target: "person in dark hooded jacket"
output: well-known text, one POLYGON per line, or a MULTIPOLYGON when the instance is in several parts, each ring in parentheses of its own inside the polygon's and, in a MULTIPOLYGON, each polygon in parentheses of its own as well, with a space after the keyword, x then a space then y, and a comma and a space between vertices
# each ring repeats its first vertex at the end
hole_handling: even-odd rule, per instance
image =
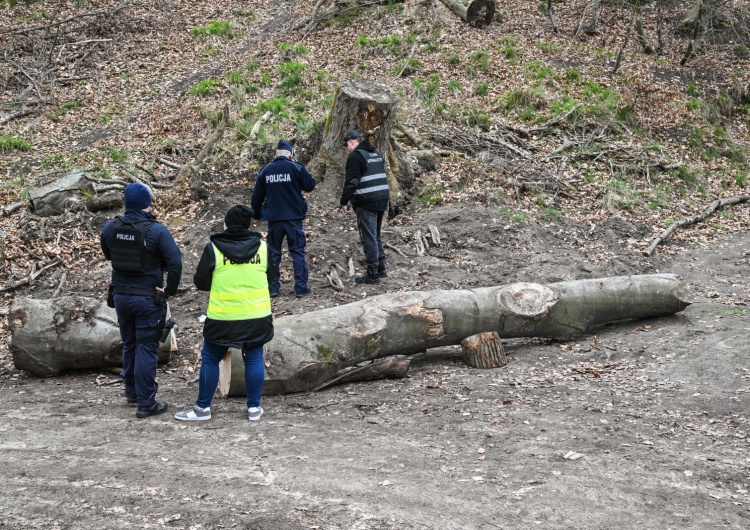
POLYGON ((344 143, 349 153, 346 163, 345 181, 340 202, 340 212, 349 213, 349 202, 353 206, 356 213, 359 232, 365 256, 366 272, 363 276, 355 277, 356 284, 379 284, 381 279, 387 278, 386 261, 381 233, 384 215, 388 207, 390 193, 383 155, 377 151, 371 143, 356 130, 351 130, 344 136, 344 143))
POLYGON ((241 349, 245 367, 245 383, 247 391, 248 420, 258 421, 263 413, 260 402, 264 379, 263 345, 272 339, 274 333, 269 285, 274 275, 273 265, 269 259, 267 246, 259 233, 248 230, 253 217, 253 209, 243 205, 236 205, 229 209, 225 217, 223 232, 212 235, 204 250, 196 270, 193 281, 199 290, 210 291, 207 314, 203 329, 204 343, 201 354, 202 362, 199 381, 199 393, 195 405, 175 415, 176 419, 186 421, 211 420, 211 403, 219 381, 219 363, 231 348, 241 349))

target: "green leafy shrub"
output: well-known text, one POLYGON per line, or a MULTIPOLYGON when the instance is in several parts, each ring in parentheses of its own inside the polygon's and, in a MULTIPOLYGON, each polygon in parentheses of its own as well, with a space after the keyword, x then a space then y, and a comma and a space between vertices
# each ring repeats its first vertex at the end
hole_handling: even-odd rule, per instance
POLYGON ((233 33, 231 23, 227 21, 212 21, 206 26, 198 26, 192 29, 191 33, 196 36, 204 37, 210 35, 232 37, 233 33))
POLYGON ((537 44, 541 50, 547 53, 553 53, 558 52, 563 50, 565 48, 552 42, 546 41, 541 41, 537 44))
POLYGON ((475 96, 486 96, 488 92, 489 87, 488 83, 483 82, 481 83, 477 83, 474 87, 473 92, 475 96))
POLYGON ((52 121, 57 121, 65 114, 70 111, 80 107, 82 105, 78 102, 69 102, 62 105, 49 116, 52 121))
POLYGON ((302 73, 308 66, 307 64, 295 61, 288 61, 280 65, 279 69, 282 77, 280 83, 280 87, 288 92, 294 90, 302 85, 302 73))
POLYGON ((212 94, 216 89, 222 85, 221 81, 216 78, 210 78, 200 81, 194 85, 189 89, 189 93, 194 96, 207 96, 212 94))
POLYGON ((22 138, 10 135, 0 135, 0 152, 9 153, 13 151, 27 151, 33 148, 32 143, 22 138))
POLYGON ((127 151, 114 148, 109 151, 109 155, 111 160, 116 163, 124 162, 129 157, 129 153, 127 151))
POLYGON ((420 200, 424 205, 435 204, 443 201, 443 194, 444 190, 442 186, 437 184, 428 185, 423 188, 420 193, 420 200))

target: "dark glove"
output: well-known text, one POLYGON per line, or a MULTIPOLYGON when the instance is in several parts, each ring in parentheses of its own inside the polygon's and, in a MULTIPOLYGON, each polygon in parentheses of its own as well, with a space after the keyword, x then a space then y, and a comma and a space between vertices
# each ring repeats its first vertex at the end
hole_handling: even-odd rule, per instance
POLYGON ((108 288, 108 293, 106 302, 108 307, 113 308, 115 308, 114 297, 114 288, 112 284, 110 284, 108 288))
POLYGON ((166 306, 168 298, 168 296, 162 291, 156 291, 155 295, 154 297, 157 304, 162 306, 166 306))

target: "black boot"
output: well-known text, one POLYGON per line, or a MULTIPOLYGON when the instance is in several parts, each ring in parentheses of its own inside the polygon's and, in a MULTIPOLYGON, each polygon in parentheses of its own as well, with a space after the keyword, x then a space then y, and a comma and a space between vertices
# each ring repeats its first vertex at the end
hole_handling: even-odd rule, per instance
POLYGON ((359 277, 355 277, 355 284, 367 284, 376 285, 380 284, 380 280, 378 276, 374 276, 369 274, 364 275, 359 277))
POLYGON ((138 406, 136 413, 136 418, 144 418, 152 416, 159 415, 167 411, 168 407, 167 402, 161 401, 156 401, 152 406, 148 407, 144 407, 138 406))

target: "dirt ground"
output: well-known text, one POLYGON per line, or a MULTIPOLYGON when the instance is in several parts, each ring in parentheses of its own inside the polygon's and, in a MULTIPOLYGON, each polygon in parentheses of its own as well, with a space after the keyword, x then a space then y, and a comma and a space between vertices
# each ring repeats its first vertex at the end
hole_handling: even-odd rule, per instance
MULTIPOLYGON (((445 348, 413 356, 409 378, 337 386, 315 393, 263 397, 264 416, 258 424, 246 421, 243 398, 215 398, 213 421, 197 424, 177 423, 172 414, 193 402, 198 392, 194 378, 201 341, 198 317, 205 309, 205 295, 192 288, 191 276, 207 235, 222 223, 219 214, 239 196, 231 194, 208 205, 202 226, 178 235, 186 265, 182 290, 171 303, 178 326, 179 351, 159 370, 160 398, 170 402, 170 414, 139 421, 122 396, 116 373, 81 371, 44 379, 6 367, 0 374, 0 449, 0 528, 239 528, 273 530, 326 529, 661 528, 747 528, 750 524, 750 453, 748 446, 750 391, 748 285, 750 241, 743 235, 661 253, 646 259, 630 244, 650 231, 616 218, 594 225, 560 217, 509 217, 499 208, 445 206, 396 217, 386 226, 385 239, 407 257, 389 249, 389 278, 379 286, 357 287, 349 277, 343 294, 329 289, 323 273, 332 259, 345 266, 348 255, 362 271, 353 219, 334 214, 331 208, 312 205, 308 225, 312 294, 301 301, 293 297, 287 257, 282 296, 274 302, 275 315, 306 312, 390 291, 484 286, 531 280, 541 282, 672 271, 692 286, 695 303, 683 312, 666 318, 612 324, 574 341, 508 340, 509 366, 488 372, 463 365, 458 348, 445 348), (439 227, 442 244, 417 257, 411 238, 430 224, 439 227)), ((108 276, 109 265, 101 263, 82 273, 94 284, 108 276)))

